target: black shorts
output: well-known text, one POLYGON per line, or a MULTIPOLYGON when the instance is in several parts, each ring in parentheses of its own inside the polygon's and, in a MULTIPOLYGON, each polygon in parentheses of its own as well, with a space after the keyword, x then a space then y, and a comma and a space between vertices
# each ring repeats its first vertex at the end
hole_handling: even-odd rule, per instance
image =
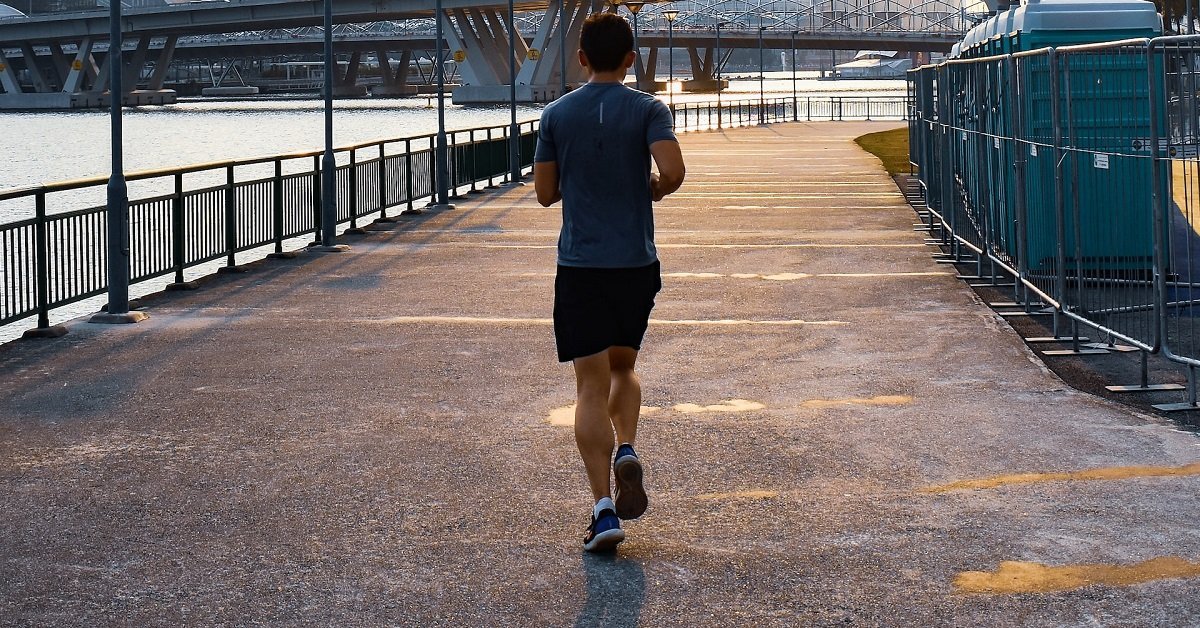
POLYGON ((584 268, 559 265, 555 282, 554 327, 559 362, 564 362, 598 353, 614 346, 627 347, 639 350, 645 333, 655 297, 662 287, 659 261, 646 266, 635 268, 584 268))

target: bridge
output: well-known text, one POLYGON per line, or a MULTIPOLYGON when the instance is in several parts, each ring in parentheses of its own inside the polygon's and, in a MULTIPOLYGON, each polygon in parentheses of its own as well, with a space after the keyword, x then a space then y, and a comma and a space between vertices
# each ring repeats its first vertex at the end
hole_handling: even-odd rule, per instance
MULTIPOLYGON (((907 51, 945 51, 960 38, 969 19, 957 4, 940 0, 837 0, 803 3, 776 0, 754 4, 725 0, 721 2, 676 2, 669 6, 680 13, 669 26, 663 5, 646 5, 634 18, 647 29, 638 36, 644 52, 635 68, 639 87, 653 86, 652 59, 670 43, 687 50, 695 79, 710 82, 734 49, 763 46, 770 49, 881 49, 907 51)), ((216 46, 236 46, 248 54, 286 54, 307 52, 323 16, 321 0, 240 0, 132 10, 124 17, 126 60, 125 103, 170 102, 174 95, 162 87, 174 58, 216 46), (212 38, 216 34, 230 35, 223 41, 212 38)), ((98 106, 106 102, 109 16, 102 11, 0 19, 0 107, 57 108, 98 106)), ((581 22, 590 12, 617 8, 600 0, 524 0, 513 4, 517 13, 517 98, 525 103, 554 100, 565 86, 585 80, 575 63, 566 63, 567 76, 561 76, 561 48, 575 49, 581 22)), ((458 58, 463 84, 454 91, 456 102, 496 102, 508 100, 508 64, 507 5, 490 0, 447 0, 443 4, 444 56, 458 58)), ((397 54, 405 65, 414 50, 429 50, 435 15, 428 0, 338 0, 334 6, 335 25, 369 25, 338 39, 338 51, 351 55, 345 74, 334 79, 342 86, 350 84, 364 52, 382 59, 397 54)), ((385 80, 397 94, 405 92, 403 71, 385 80)))

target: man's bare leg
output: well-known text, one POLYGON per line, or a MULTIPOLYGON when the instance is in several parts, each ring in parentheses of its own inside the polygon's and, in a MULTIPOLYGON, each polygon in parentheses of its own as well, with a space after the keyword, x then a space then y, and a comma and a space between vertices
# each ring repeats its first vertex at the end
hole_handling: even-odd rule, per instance
POLYGON ((575 433, 577 445, 582 458, 595 501, 611 496, 610 487, 610 467, 614 444, 613 424, 609 416, 611 374, 609 349, 593 355, 575 359, 573 363, 577 381, 577 403, 575 415, 575 433))
POLYGON ((634 369, 638 354, 637 350, 630 347, 611 347, 608 352, 610 371, 610 390, 608 400, 608 413, 616 433, 617 442, 633 444, 636 437, 641 401, 641 392, 640 381, 634 369))

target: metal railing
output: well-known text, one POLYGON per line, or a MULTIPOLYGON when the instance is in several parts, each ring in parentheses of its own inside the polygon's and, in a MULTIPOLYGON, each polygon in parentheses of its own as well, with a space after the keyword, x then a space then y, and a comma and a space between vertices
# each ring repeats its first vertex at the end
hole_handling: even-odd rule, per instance
MULTIPOLYGON (((248 251, 267 249, 281 255, 287 241, 311 234, 314 242, 320 240, 321 150, 127 174, 130 190, 128 242, 122 243, 129 252, 131 285, 169 276, 178 287, 186 284, 185 271, 219 261, 232 270, 248 251)), ((107 292, 107 207, 100 203, 108 178, 100 177, 0 191, 0 207, 16 205, 32 209, 33 217, 0 225, 0 327, 36 315, 38 329, 49 328, 51 311, 107 292)), ((434 158, 435 134, 362 143, 337 149, 336 192, 337 223, 352 229, 373 213, 383 220, 393 208, 414 209, 416 202, 432 198, 436 190, 434 158)), ((799 120, 898 119, 906 112, 904 98, 783 98, 744 100, 721 103, 675 104, 676 131, 695 131, 799 120)), ((475 192, 508 179, 508 125, 448 132, 448 182, 451 193, 475 192)), ((531 167, 536 140, 536 120, 520 124, 520 167, 531 167)))
POLYGON ((1145 356, 1159 352, 1189 368, 1189 404, 1196 406, 1195 367, 1200 366, 1200 332, 1193 319, 1200 310, 1200 190, 1198 186, 1197 75, 1200 70, 1200 37, 1165 37, 1052 48, 973 59, 959 59, 909 72, 909 150, 928 208, 928 226, 955 259, 975 262, 980 277, 1012 276, 1014 298, 1029 310, 1044 306, 1052 312, 1054 337, 1071 341, 1074 353, 1080 351, 1080 326, 1143 351, 1142 387, 1147 389, 1145 356))
POLYGON ((714 103, 675 103, 672 107, 676 129, 684 131, 719 129, 791 121, 906 120, 908 112, 907 102, 904 97, 858 97, 780 97, 765 99, 745 99, 721 103, 719 107, 714 103))
MULTIPOLYGON (((319 241, 321 192, 320 151, 296 153, 127 174, 131 186, 129 240, 121 245, 129 251, 131 284, 173 274, 175 283, 184 284, 184 270, 223 258, 227 267, 236 267, 238 253, 265 247, 283 254, 284 241, 310 233, 319 241)), ((108 179, 101 177, 0 191, 0 203, 33 203, 34 217, 0 225, 0 326, 35 315, 39 329, 49 327, 49 311, 106 292, 107 208, 99 205, 61 212, 69 199, 105 188, 108 179)), ((414 209, 415 202, 432 196, 436 189, 434 160, 435 134, 362 143, 337 149, 336 192, 337 222, 353 228, 373 213, 386 220, 392 208, 414 209)), ((449 188, 491 186, 508 176, 508 125, 449 132, 449 188)), ((519 124, 521 168, 531 166, 536 138, 536 121, 519 124)))

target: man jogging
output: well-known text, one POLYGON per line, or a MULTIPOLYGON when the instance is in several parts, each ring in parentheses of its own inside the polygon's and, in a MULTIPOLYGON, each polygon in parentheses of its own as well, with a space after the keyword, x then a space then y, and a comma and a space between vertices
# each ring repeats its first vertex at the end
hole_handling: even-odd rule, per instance
POLYGON ((577 385, 575 436, 595 502, 584 548, 588 551, 610 551, 626 538, 618 520, 641 517, 648 505, 642 485, 643 466, 633 448, 641 403, 641 387, 634 368, 656 294, 661 288, 660 268, 653 237, 652 203, 677 190, 683 181, 685 168, 668 107, 651 96, 622 85, 634 58, 632 33, 626 20, 612 13, 598 13, 587 18, 581 30, 579 61, 588 73, 590 82, 546 107, 542 114, 534 166, 536 195, 543 207, 562 199, 563 222, 558 244, 558 266, 555 284, 554 327, 559 360, 573 362, 577 385), (615 499, 610 491, 610 469, 615 441, 621 443, 611 467, 616 482, 615 499), (651 156, 659 172, 651 173, 651 156))

